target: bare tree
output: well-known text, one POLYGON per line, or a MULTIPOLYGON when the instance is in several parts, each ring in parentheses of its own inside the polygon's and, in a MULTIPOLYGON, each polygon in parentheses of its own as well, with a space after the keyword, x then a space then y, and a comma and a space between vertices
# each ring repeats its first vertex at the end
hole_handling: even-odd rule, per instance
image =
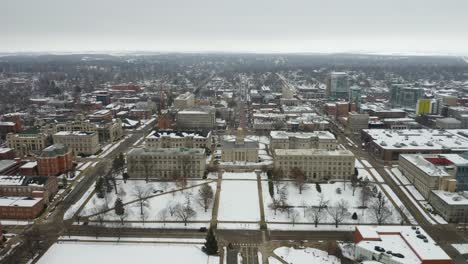
POLYGON ((176 204, 170 204, 166 207, 168 208, 168 212, 169 212, 171 217, 173 217, 176 211, 176 204))
POLYGON ((203 207, 206 213, 209 208, 213 200, 214 196, 213 190, 211 186, 209 184, 205 184, 199 189, 198 193, 198 197, 197 202, 198 200, 199 205, 203 207))
POLYGON ((369 186, 365 186, 361 188, 360 198, 361 202, 361 206, 362 208, 366 208, 369 200, 372 196, 372 191, 370 187, 369 186))
POLYGON ((301 200, 301 206, 303 210, 303 218, 307 217, 306 216, 307 210, 308 209, 308 205, 306 201, 305 200, 301 200))
POLYGON ((343 199, 341 199, 341 200, 337 202, 332 206, 327 208, 328 213, 332 218, 334 222, 337 228, 339 224, 343 222, 345 218, 349 215, 348 209, 349 205, 348 202, 343 199))
POLYGON ((175 214, 176 218, 184 222, 184 226, 187 226, 188 221, 192 218, 196 216, 196 213, 191 206, 190 203, 182 204, 181 205, 180 203, 175 206, 175 214))
POLYGON ((120 221, 122 226, 124 225, 126 218, 127 220, 128 214, 127 210, 123 210, 125 211, 120 215, 119 216, 120 221))
POLYGON ((281 206, 281 202, 280 199, 272 198, 272 202, 269 206, 270 209, 274 210, 274 214, 276 215, 278 210, 279 210, 281 206))
POLYGON ((149 215, 148 208, 144 208, 143 212, 144 213, 140 214, 140 218, 144 226, 146 220, 148 219, 149 215))
POLYGON ((298 219, 299 220, 300 218, 300 214, 296 209, 292 209, 290 213, 290 218, 293 225, 294 226, 298 219))
POLYGON ((276 192, 279 193, 281 186, 282 185, 281 180, 283 176, 283 172, 281 168, 274 168, 271 173, 272 177, 273 183, 276 189, 276 192))
POLYGON ((169 212, 168 208, 163 208, 158 214, 158 219, 161 221, 163 221, 163 226, 165 226, 166 222, 169 217, 169 212))
POLYGON ((307 179, 305 173, 300 169, 296 167, 292 169, 290 174, 292 179, 294 180, 294 183, 295 185, 298 189, 299 190, 299 194, 302 194, 302 192, 306 187, 307 179))
POLYGON ((308 217, 314 222, 315 226, 316 227, 317 227, 319 223, 320 223, 324 216, 324 212, 326 212, 319 207, 321 206, 312 206, 309 211, 308 217))
POLYGON ((329 201, 330 200, 326 200, 323 194, 320 194, 319 199, 318 207, 319 211, 320 211, 328 207, 329 201))
POLYGON ((375 199, 374 203, 370 206, 371 212, 371 214, 374 220, 380 225, 387 222, 387 220, 391 218, 393 211, 389 205, 387 200, 385 197, 381 196, 379 197, 381 198, 375 199))
POLYGON ((144 213, 143 211, 145 207, 148 207, 148 201, 150 194, 151 196, 151 191, 148 187, 141 185, 136 185, 134 189, 132 194, 135 199, 136 199, 138 204, 140 208, 140 214, 143 215, 144 213))

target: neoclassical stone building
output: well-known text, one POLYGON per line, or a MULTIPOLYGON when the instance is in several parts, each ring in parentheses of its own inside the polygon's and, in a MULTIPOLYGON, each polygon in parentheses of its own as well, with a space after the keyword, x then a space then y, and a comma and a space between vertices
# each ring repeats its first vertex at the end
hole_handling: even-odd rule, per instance
POLYGON ((227 139, 222 142, 222 151, 221 160, 224 162, 234 162, 238 161, 245 162, 258 162, 259 157, 258 156, 258 152, 259 146, 258 142, 247 140, 245 138, 244 133, 242 128, 238 128, 237 135, 235 139, 227 139))

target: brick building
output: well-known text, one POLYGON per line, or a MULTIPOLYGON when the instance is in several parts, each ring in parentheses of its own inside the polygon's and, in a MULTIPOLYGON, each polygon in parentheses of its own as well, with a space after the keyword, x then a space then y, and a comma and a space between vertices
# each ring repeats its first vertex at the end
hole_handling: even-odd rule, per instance
POLYGON ((71 150, 66 145, 60 144, 54 144, 44 149, 41 153, 37 158, 38 174, 44 176, 50 176, 59 175, 68 171, 73 168, 73 164, 74 156, 71 150))

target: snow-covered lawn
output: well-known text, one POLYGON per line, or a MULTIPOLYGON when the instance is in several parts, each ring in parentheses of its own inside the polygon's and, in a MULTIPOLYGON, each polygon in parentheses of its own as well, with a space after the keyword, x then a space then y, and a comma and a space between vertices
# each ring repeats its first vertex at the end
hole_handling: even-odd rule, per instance
POLYGON ((94 183, 77 202, 70 206, 67 210, 64 215, 64 220, 71 219, 78 210, 88 198, 92 193, 95 187, 94 188, 94 183))
POLYGON ((342 263, 337 257, 330 255, 326 252, 318 249, 313 248, 297 249, 285 247, 281 247, 274 250, 274 253, 280 257, 288 263, 293 264, 308 264, 312 263, 317 264, 337 264, 342 263))
MULTIPOLYGON (((193 187, 182 191, 174 182, 151 182, 147 183, 143 180, 129 180, 125 183, 118 179, 118 194, 116 195, 114 191, 107 193, 106 198, 98 198, 96 193, 86 205, 80 215, 85 216, 95 214, 109 208, 114 207, 115 200, 119 197, 125 203, 131 203, 125 206, 125 210, 128 215, 125 220, 128 221, 143 221, 139 202, 134 202, 137 198, 135 191, 138 186, 142 187, 149 192, 150 196, 156 196, 148 199, 146 204, 143 209, 144 213, 145 221, 182 221, 174 216, 166 215, 165 220, 160 211, 168 211, 169 207, 173 207, 179 204, 185 204, 189 199, 191 207, 196 211, 196 215, 188 220, 191 221, 211 221, 211 215, 212 203, 206 213, 202 206, 198 202, 198 192, 204 184, 210 182, 201 180, 188 181, 187 187, 193 187), (179 191, 171 192, 175 190, 179 191)), ((108 220, 115 221, 121 219, 116 215, 114 210, 104 213, 104 221, 108 220)), ((216 183, 211 181, 210 185, 214 194, 216 191, 216 183)), ((90 219, 96 221, 96 217, 90 219)))
POLYGON ((260 214, 258 194, 257 181, 235 180, 224 180, 221 185, 221 189, 220 202, 218 214, 218 220, 223 221, 260 221, 260 214))
POLYGON ((90 243, 80 242, 75 243, 69 242, 54 244, 40 259, 37 264, 58 264, 107 263, 117 264, 140 263, 160 263, 183 264, 191 263, 196 264, 215 264, 219 263, 219 257, 209 257, 201 251, 201 245, 158 244, 136 243, 117 243, 94 242, 90 243))
MULTIPOLYGON (((318 206, 321 195, 328 201, 328 206, 331 207, 341 200, 345 201, 349 204, 348 211, 350 215, 344 219, 343 223, 353 224, 364 223, 376 223, 372 216, 372 211, 370 208, 362 209, 358 208, 362 203, 360 197, 362 187, 357 187, 353 197, 353 189, 350 182, 346 182, 346 188, 343 182, 320 184, 321 193, 317 192, 316 184, 307 184, 300 195, 298 189, 292 181, 284 181, 281 185, 285 188, 287 195, 287 204, 293 207, 298 214, 296 218, 296 223, 310 223, 314 222, 308 216, 308 212, 304 218, 304 206, 318 206), (355 211, 359 219, 353 220, 351 217, 355 211)), ((268 222, 292 222, 292 218, 288 216, 287 212, 277 210, 276 215, 274 211, 270 206, 274 200, 270 195, 267 181, 262 181, 263 198, 266 218, 268 222)), ((390 201, 388 201, 389 206, 393 211, 392 216, 388 219, 387 223, 398 223, 400 216, 396 209, 390 201)), ((325 212, 320 223, 333 223, 333 219, 325 212)), ((368 208, 378 198, 376 197, 370 197, 367 203, 368 208)), ((378 185, 373 185, 378 193, 379 189, 378 185)), ((275 188, 275 196, 278 196, 275 188)), ((386 194, 382 193, 383 197, 386 194)))
POLYGON ((369 181, 374 182, 377 180, 370 174, 370 172, 365 169, 358 169, 358 177, 362 179, 363 180, 367 178, 369 181))
POLYGON ((461 254, 468 254, 468 244, 452 244, 452 248, 453 247, 461 254))

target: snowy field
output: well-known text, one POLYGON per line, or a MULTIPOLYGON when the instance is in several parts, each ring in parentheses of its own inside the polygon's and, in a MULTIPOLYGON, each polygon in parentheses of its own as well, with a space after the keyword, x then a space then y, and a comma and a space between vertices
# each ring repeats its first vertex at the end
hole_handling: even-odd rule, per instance
POLYGON ((260 221, 260 214, 258 194, 257 181, 235 180, 226 180, 222 182, 221 186, 220 205, 218 213, 218 220, 223 221, 260 221))
POLYGON ((297 249, 285 247, 281 247, 274 250, 274 253, 284 260, 288 263, 293 264, 308 264, 312 263, 317 264, 340 264, 341 262, 337 257, 330 255, 326 252, 318 249, 313 248, 297 249))
MULTIPOLYGON (((125 221, 177 221, 181 220, 174 215, 171 216, 169 208, 173 208, 179 204, 183 205, 190 201, 190 205, 197 214, 188 220, 191 221, 211 221, 212 202, 206 213, 199 201, 199 197, 198 192, 204 184, 209 184, 212 188, 214 194, 216 191, 216 183, 209 181, 200 180, 188 181, 187 186, 188 189, 182 190, 173 182, 151 182, 147 183, 143 180, 128 180, 126 184, 122 181, 118 180, 118 195, 113 191, 107 194, 105 198, 98 198, 95 193, 79 215, 83 216, 94 215, 114 206, 115 201, 119 196, 125 205, 126 216, 125 221), (144 216, 141 215, 140 203, 137 201, 136 188, 142 188, 149 194, 149 198, 143 207, 144 216)), ((116 215, 114 209, 104 213, 104 221, 118 221, 120 218, 116 215)), ((97 216, 90 219, 97 220, 97 216)), ((178 225, 184 225, 181 221, 178 225)))
MULTIPOLYGON (((283 182, 282 185, 287 195, 287 205, 294 207, 293 212, 297 212, 295 222, 300 223, 311 223, 314 221, 310 218, 307 209, 304 216, 304 207, 317 206, 322 194, 325 200, 328 200, 328 206, 331 207, 341 200, 345 201, 349 204, 348 211, 350 215, 344 219, 343 223, 347 224, 376 223, 372 216, 372 212, 370 208, 363 209, 357 208, 362 205, 360 197, 361 188, 357 187, 353 197, 353 189, 350 182, 346 182, 346 189, 341 181, 331 184, 320 184, 321 193, 318 192, 315 184, 307 184, 300 195, 298 189, 293 182, 283 182), (354 212, 358 215, 358 219, 354 221, 351 217, 354 212)), ((270 206, 274 200, 270 195, 267 181, 262 181, 263 198, 266 218, 268 222, 292 222, 292 211, 288 217, 288 212, 277 210, 276 215, 274 211, 270 206)), ((399 223, 400 216, 398 212, 391 202, 387 199, 393 214, 387 221, 387 223, 399 223)), ((333 219, 325 212, 323 215, 323 220, 319 223, 333 223, 333 219)), ((376 197, 370 197, 367 203, 368 208, 378 198, 376 197)), ((379 191, 379 186, 375 185, 377 191, 379 191)), ((275 192, 275 198, 279 195, 275 192)))
POLYGON ((183 264, 191 263, 192 264, 215 264, 219 263, 219 257, 209 257, 201 251, 201 245, 158 244, 136 243, 116 243, 94 242, 90 243, 80 242, 75 243, 69 242, 54 244, 40 259, 36 264, 58 264, 107 263, 117 264, 140 263, 160 263, 183 264))
POLYGON ((468 244, 452 244, 452 248, 453 247, 461 254, 468 254, 468 244))

